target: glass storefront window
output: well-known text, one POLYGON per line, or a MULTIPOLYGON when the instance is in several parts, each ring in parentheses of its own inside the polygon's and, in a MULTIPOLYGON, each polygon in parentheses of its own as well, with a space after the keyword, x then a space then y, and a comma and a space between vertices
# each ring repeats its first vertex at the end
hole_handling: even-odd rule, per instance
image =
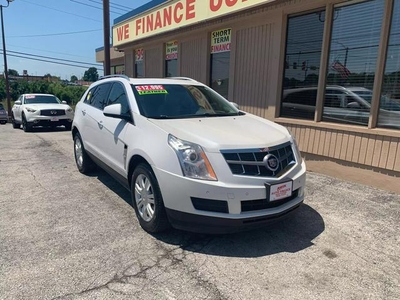
POLYGON ((178 41, 174 40, 176 41, 166 42, 165 71, 165 77, 174 77, 178 76, 178 41))
POLYGON ((210 64, 211 62, 210 71, 210 87, 220 94, 225 98, 228 99, 229 83, 230 61, 230 57, 231 35, 232 31, 230 27, 225 29, 218 30, 211 33, 211 53, 210 64))
POLYGON ((115 66, 112 66, 111 69, 111 74, 124 74, 125 70, 125 66, 123 65, 119 65, 115 66))
POLYGON ((385 71, 383 80, 382 93, 378 118, 378 127, 383 127, 396 129, 400 129, 400 0, 395 0, 394 5, 392 21, 390 31, 385 71))
POLYGON ((286 46, 286 55, 281 108, 281 117, 285 117, 314 120, 320 64, 325 17, 325 11, 317 11, 305 15, 289 17, 288 22, 286 46))
POLYGON ((324 102, 323 117, 323 121, 367 126, 369 121, 371 102, 381 31, 384 8, 384 0, 372 0, 345 6, 339 6, 334 8, 332 34, 330 46, 326 91, 324 102))
POLYGON ((139 61, 135 63, 135 70, 136 78, 143 78, 144 76, 144 66, 143 61, 139 61))
POLYGON ((143 48, 141 48, 135 50, 135 77, 138 78, 143 78, 144 76, 144 66, 143 62, 144 58, 144 52, 143 48))
POLYGON ((174 60, 166 60, 165 65, 165 71, 166 69, 165 77, 176 77, 177 75, 177 59, 172 59, 174 60))

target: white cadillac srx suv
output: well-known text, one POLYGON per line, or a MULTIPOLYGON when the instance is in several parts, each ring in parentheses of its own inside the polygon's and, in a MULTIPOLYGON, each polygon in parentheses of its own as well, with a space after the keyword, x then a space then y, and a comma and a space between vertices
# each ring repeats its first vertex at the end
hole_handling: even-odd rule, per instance
POLYGON ((226 233, 259 227, 286 216, 300 206, 304 198, 305 176, 306 168, 294 139, 287 129, 275 123, 237 109, 234 105, 205 85, 189 78, 149 79, 135 79, 124 76, 111 75, 101 79, 90 86, 76 107, 72 131, 76 164, 81 173, 88 173, 98 164, 131 191, 132 203, 141 226, 148 232, 160 232, 172 227, 190 231, 212 233, 226 233))

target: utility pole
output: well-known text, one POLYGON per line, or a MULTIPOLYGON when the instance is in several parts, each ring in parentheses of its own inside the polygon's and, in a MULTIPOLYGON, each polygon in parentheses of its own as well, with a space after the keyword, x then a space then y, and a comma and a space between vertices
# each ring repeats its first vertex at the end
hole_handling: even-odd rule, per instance
POLYGON ((109 0, 103 0, 103 24, 104 30, 103 28, 104 34, 104 75, 110 75, 111 66, 110 65, 110 9, 109 0))
MULTIPOLYGON (((1 24, 2 30, 2 41, 3 47, 4 67, 4 74, 6 89, 6 93, 8 112, 8 117, 10 120, 11 116, 11 106, 10 91, 8 73, 7 58, 6 51, 5 36, 4 29, 3 10, 3 5, 0 5, 1 24)), ((12 0, 7 0, 7 6, 4 7, 8 7, 10 2, 14 1, 12 0)))

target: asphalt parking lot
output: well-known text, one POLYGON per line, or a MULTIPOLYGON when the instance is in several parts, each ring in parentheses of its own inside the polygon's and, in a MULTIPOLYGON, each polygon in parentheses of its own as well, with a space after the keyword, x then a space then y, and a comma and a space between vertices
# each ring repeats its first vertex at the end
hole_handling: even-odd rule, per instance
POLYGON ((0 127, 0 299, 249 299, 400 299, 400 195, 314 173, 308 173, 305 203, 292 218, 263 229, 249 232, 218 236, 194 234, 173 230, 167 233, 152 236, 142 230, 129 203, 130 194, 102 170, 90 176, 81 175, 77 170, 73 158, 73 145, 70 132, 39 130, 29 134, 12 128, 11 123, 0 127))

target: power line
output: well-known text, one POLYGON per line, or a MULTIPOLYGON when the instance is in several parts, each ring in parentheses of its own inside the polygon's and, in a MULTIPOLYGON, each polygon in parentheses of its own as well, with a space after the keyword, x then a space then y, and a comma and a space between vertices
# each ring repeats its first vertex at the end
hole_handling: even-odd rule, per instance
MULTIPOLYGON (((41 59, 35 58, 31 58, 27 57, 8 53, 10 51, 7 51, 7 55, 9 56, 21 58, 31 60, 45 62, 61 65, 71 66, 81 68, 88 69, 88 66, 77 65, 73 64, 58 62, 41 59)), ((103 69, 99 69, 95 68, 98 69, 96 70, 103 71, 103 69)), ((1 49, 0 51, 1 55, 3 52, 1 49)))
MULTIPOLYGON (((33 57, 37 57, 42 58, 55 60, 72 63, 77 63, 81 64, 94 65, 102 66, 102 64, 94 63, 81 62, 81 61, 70 60, 58 58, 46 56, 32 54, 28 53, 13 51, 8 50, 7 53, 12 53, 16 54, 25 55, 33 57)), ((1 49, 0 49, 1 51, 3 50, 1 49)))
MULTIPOLYGON (((64 55, 69 56, 75 57, 88 58, 87 56, 77 55, 72 54, 68 53, 53 51, 41 49, 28 47, 18 45, 14 45, 7 43, 7 47, 9 46, 21 48, 32 50, 36 50, 38 51, 51 53, 64 55)), ((9 51, 8 49, 7 51, 9 51)))
MULTIPOLYGON (((89 4, 84 3, 74 0, 70 0, 70 1, 78 4, 87 6, 93 8, 100 9, 98 10, 103 10, 103 8, 94 6, 89 4)), ((119 15, 120 15, 122 14, 114 11, 109 10, 111 11, 109 12, 119 15)))
POLYGON ((40 6, 41 7, 52 10, 60 12, 71 15, 78 17, 83 18, 86 20, 91 20, 97 22, 102 23, 102 21, 90 18, 86 16, 83 16, 68 12, 66 12, 62 10, 57 9, 43 5, 42 5, 25 0, 20 0, 20 1, 28 3, 32 5, 40 6))
POLYGON ((94 30, 88 30, 84 31, 68 32, 60 33, 48 34, 34 35, 16 36, 7 36, 7 38, 22 38, 39 37, 56 36, 67 35, 76 34, 92 32, 102 31, 102 29, 98 29, 94 30))
MULTIPOLYGON (((126 7, 124 8, 120 8, 124 6, 118 4, 114 4, 110 2, 110 7, 114 8, 112 9, 117 9, 121 10, 125 12, 129 12, 130 11, 134 9, 126 7)), ((88 0, 87 1, 98 4, 102 5, 103 4, 102 1, 88 0)))

